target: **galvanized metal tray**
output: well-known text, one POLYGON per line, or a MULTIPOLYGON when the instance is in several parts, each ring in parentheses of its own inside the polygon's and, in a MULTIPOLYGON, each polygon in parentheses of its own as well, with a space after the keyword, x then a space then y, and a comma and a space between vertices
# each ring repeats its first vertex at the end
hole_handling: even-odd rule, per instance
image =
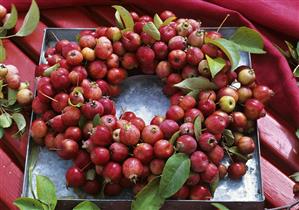
MULTIPOLYGON (((256 150, 253 155, 253 158, 247 162, 248 171, 244 177, 239 181, 234 181, 227 178, 223 179, 216 190, 214 197, 211 201, 173 200, 167 200, 162 209, 167 210, 173 209, 182 210, 188 209, 203 210, 213 209, 211 205, 212 202, 220 202, 226 205, 232 210, 250 210, 254 209, 259 210, 264 209, 264 197, 262 185, 260 161, 260 144, 257 129, 252 134, 256 144, 256 150)), ((55 183, 57 190, 58 201, 57 210, 67 210, 71 209, 78 203, 86 199, 89 199, 97 204, 104 210, 112 209, 123 210, 129 210, 133 196, 130 191, 126 191, 119 196, 101 198, 84 195, 82 192, 76 192, 71 188, 67 189, 65 186, 65 173, 68 167, 72 166, 72 161, 61 160, 55 153, 41 147, 37 162, 32 174, 32 189, 35 189, 35 175, 46 175, 55 183)), ((158 114, 164 115, 169 105, 169 101, 162 92, 162 83, 156 76, 142 75, 129 76, 122 85, 122 93, 119 97, 114 99, 117 107, 117 115, 118 117, 122 108, 133 111, 148 123, 153 116, 158 114)), ((44 36, 40 59, 40 63, 45 63, 44 53, 48 47, 55 45, 57 39, 66 39, 75 41, 77 35, 82 29, 77 29, 49 28, 44 30, 44 36)), ((22 196, 27 196, 32 197, 31 189, 29 185, 29 161, 32 155, 32 149, 34 145, 33 140, 29 137, 28 144, 25 171, 22 196)), ((241 58, 240 65, 251 65, 250 53, 241 52, 241 58)), ((236 29, 232 27, 225 27, 220 30, 224 37, 229 37, 236 29)), ((228 164, 228 158, 225 158, 223 163, 228 164)), ((211 30, 216 28, 205 28, 205 30, 211 30)), ((33 113, 32 119, 36 118, 33 113)))

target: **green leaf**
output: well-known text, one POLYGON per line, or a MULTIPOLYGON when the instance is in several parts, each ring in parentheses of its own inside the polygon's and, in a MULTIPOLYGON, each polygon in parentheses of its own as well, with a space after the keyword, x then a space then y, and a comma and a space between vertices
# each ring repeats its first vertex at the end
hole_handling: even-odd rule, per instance
POLYGON ((154 15, 154 23, 157 29, 159 29, 163 23, 163 22, 157 13, 154 15))
POLYGON ((2 29, 4 30, 0 31, 0 38, 5 37, 7 34, 7 30, 6 29, 2 29))
POLYGON ((50 77, 51 73, 56 70, 61 66, 59 65, 61 64, 57 63, 53 65, 48 68, 44 71, 43 76, 50 77))
POLYGON ((160 27, 168 25, 174 20, 177 18, 174 16, 171 17, 167 18, 162 24, 160 27))
POLYGON ((229 209, 225 206, 223 204, 217 203, 212 203, 211 205, 215 207, 219 210, 231 210, 229 209))
POLYGON ((247 161, 249 158, 240 153, 237 147, 238 146, 232 146, 234 147, 229 147, 228 150, 231 154, 238 156, 239 158, 243 158, 242 159, 247 161))
POLYGON ((198 90, 194 90, 190 91, 187 95, 190 95, 191 96, 197 100, 199 92, 201 91, 198 90))
POLYGON ((298 40, 296 48, 296 52, 299 58, 299 42, 298 40))
POLYGON ((17 90, 16 90, 9 88, 8 89, 8 105, 10 106, 15 104, 16 102, 16 100, 17 90))
POLYGON ((133 31, 134 26, 134 22, 133 19, 128 10, 127 11, 124 7, 117 5, 113 5, 115 6, 111 6, 118 11, 122 21, 123 21, 124 24, 126 29, 130 29, 128 30, 133 31))
POLYGON ((224 59, 220 57, 213 59, 206 54, 206 57, 208 64, 211 74, 212 78, 214 78, 218 72, 220 72, 222 68, 226 65, 226 63, 224 59))
POLYGON ((290 58, 290 55, 286 52, 288 51, 285 51, 277 45, 274 43, 273 44, 280 52, 284 57, 289 58, 290 58))
POLYGON ((244 27, 239 27, 235 33, 230 37, 230 40, 234 42, 239 50, 257 54, 261 54, 266 53, 263 49, 264 45, 263 40, 260 34, 256 31, 247 27, 243 26, 244 27))
POLYGON ((29 167, 28 171, 29 175, 28 174, 29 182, 29 186, 32 194, 34 198, 36 198, 33 186, 32 178, 32 174, 37 162, 40 150, 40 147, 36 145, 33 145, 31 149, 31 155, 30 155, 28 163, 29 163, 29 167))
POLYGON ((195 118, 194 123, 194 133, 197 141, 198 140, 199 140, 200 137, 202 133, 202 127, 201 122, 202 120, 200 116, 199 115, 195 118))
POLYGON ((298 59, 298 55, 294 48, 294 47, 290 42, 286 41, 285 42, 291 55, 293 59, 297 60, 298 59))
POLYGON ((177 153, 173 155, 172 155, 167 161, 163 170, 159 187, 159 192, 161 197, 165 198, 169 198, 170 197, 178 191, 184 184, 188 178, 190 173, 190 167, 191 163, 189 157, 185 154, 181 153, 177 153))
POLYGON ((81 114, 79 121, 79 123, 78 124, 81 129, 83 128, 87 121, 87 119, 82 115, 81 114))
POLYGON ((93 119, 93 125, 94 127, 98 125, 100 125, 101 121, 100 115, 98 114, 96 114, 93 119))
POLYGON ((1 140, 4 135, 4 130, 1 126, 0 129, 0 138, 1 140))
POLYGON ((100 210, 100 208, 95 204, 89 201, 85 201, 80 203, 75 207, 74 206, 73 210, 100 210))
POLYGON ((52 181, 47 177, 45 176, 38 175, 36 178, 36 190, 38 199, 45 204, 52 210, 54 210, 57 203, 56 190, 56 188, 52 181))
POLYGON ((1 32, 6 29, 6 30, 11 29, 16 25, 18 17, 18 13, 16 9, 15 5, 12 4, 11 9, 10 15, 9 18, 0 29, 1 32))
POLYGON ((22 197, 24 198, 18 198, 12 203, 16 206, 21 210, 44 210, 42 204, 38 201, 34 199, 26 197, 22 197))
POLYGON ((297 65, 294 70, 293 73, 293 74, 295 77, 299 77, 299 65, 297 65))
POLYGON ((214 194, 219 184, 220 179, 219 178, 219 174, 216 179, 210 184, 210 188, 212 196, 213 198, 214 196, 214 194))
POLYGON ((299 182, 299 172, 297 172, 295 173, 290 176, 288 176, 296 182, 299 182))
POLYGON ((178 131, 174 133, 169 140, 169 141, 173 146, 174 144, 179 136, 180 136, 180 131, 178 131))
POLYGON ((24 114, 18 113, 13 113, 12 116, 12 118, 15 122, 18 128, 18 132, 23 133, 25 131, 26 125, 26 121, 23 115, 24 114))
POLYGON ((199 77, 188 78, 179 83, 175 84, 174 87, 177 87, 186 90, 191 90, 189 91, 196 90, 206 90, 213 89, 213 90, 217 89, 217 86, 212 82, 208 79, 204 77, 199 76, 199 77))
POLYGON ((165 200, 165 199, 160 196, 159 193, 159 186, 160 178, 158 177, 152 180, 136 195, 136 199, 132 202, 131 209, 132 210, 159 210, 163 204, 165 200))
POLYGON ((0 127, 5 128, 7 128, 11 126, 12 122, 11 116, 7 113, 2 113, 0 116, 0 127))
POLYGON ((295 133, 297 138, 299 139, 299 129, 297 129, 295 133))
POLYGON ((225 129, 223 133, 224 141, 223 141, 225 145, 229 147, 233 145, 235 141, 234 136, 231 130, 227 129, 225 129))
POLYGON ((0 38, 0 62, 3 62, 6 58, 6 51, 2 42, 0 38))
POLYGON ((207 38, 205 38, 205 42, 208 43, 210 43, 220 48, 226 55, 229 59, 232 67, 230 68, 233 70, 235 70, 238 66, 240 59, 240 54, 234 43, 234 42, 228 40, 223 38, 221 38, 214 40, 207 38))
POLYGON ((18 36, 22 36, 20 37, 26 36, 30 34, 34 31, 37 26, 39 22, 40 16, 40 14, 38 6, 35 1, 36 0, 32 0, 31 6, 30 7, 26 15, 23 23, 21 27, 17 33, 14 35, 18 36))
POLYGON ((115 18, 117 27, 121 29, 124 29, 124 26, 119 13, 117 10, 115 13, 115 18))
POLYGON ((153 22, 150 22, 146 23, 143 27, 143 32, 144 32, 151 36, 152 38, 156 40, 160 40, 160 33, 156 26, 155 26, 153 22))

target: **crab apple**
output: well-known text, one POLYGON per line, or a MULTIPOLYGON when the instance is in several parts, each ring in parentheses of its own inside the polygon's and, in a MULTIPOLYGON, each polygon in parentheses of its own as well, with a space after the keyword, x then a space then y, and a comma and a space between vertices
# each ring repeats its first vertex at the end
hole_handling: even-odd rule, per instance
POLYGON ((104 80, 97 80, 96 82, 100 88, 102 92, 102 96, 103 95, 105 96, 110 94, 110 87, 108 83, 104 80))
POLYGON ((123 57, 122 56, 121 64, 123 68, 130 70, 138 67, 138 63, 137 56, 135 54, 131 53, 125 53, 123 57))
POLYGON ((62 48, 70 43, 68 40, 59 40, 55 45, 55 49, 56 53, 62 53, 62 48))
POLYGON ((247 169, 246 165, 242 162, 235 162, 231 164, 228 168, 228 175, 231 179, 235 180, 239 179, 246 174, 247 169))
POLYGON ((159 126, 165 119, 165 117, 158 115, 157 115, 153 117, 150 123, 150 125, 155 125, 159 126))
POLYGON ((49 120, 48 123, 53 130, 57 132, 63 132, 66 128, 65 124, 64 126, 64 121, 62 119, 62 115, 56 115, 56 116, 49 120))
POLYGON ((80 47, 78 43, 74 42, 69 42, 69 43, 63 46, 62 45, 62 49, 61 53, 64 58, 66 58, 68 53, 72 50, 76 50, 80 51, 80 47))
POLYGON ((123 35, 121 39, 122 42, 124 47, 127 51, 133 52, 137 50, 141 44, 141 41, 140 36, 136 33, 129 31, 124 33, 123 34, 123 35))
POLYGON ((110 57, 109 56, 106 62, 107 62, 107 67, 110 68, 118 68, 119 66, 119 59, 118 55, 114 54, 111 54, 110 57))
POLYGON ((163 139, 164 136, 163 133, 160 128, 156 125, 148 125, 144 127, 141 134, 143 142, 153 145, 158 141, 158 140, 163 139))
POLYGON ((201 48, 201 50, 204 54, 209 56, 213 58, 216 58, 218 54, 218 48, 214 45, 207 43, 209 44, 203 44, 201 48))
POLYGON ((96 180, 88 180, 82 187, 83 191, 89 194, 94 194, 94 195, 99 193, 101 189, 101 187, 100 183, 96 180))
POLYGON ((140 17, 139 20, 140 21, 149 22, 153 22, 153 21, 152 17, 151 17, 147 15, 144 15, 140 17))
MULTIPOLYGON (((64 60, 62 56, 57 54, 53 54, 55 55, 49 55, 46 59, 48 65, 51 66, 52 66, 58 63, 60 64, 61 61, 64 60)), ((66 59, 65 60, 66 62, 66 59)))
POLYGON ((188 122, 193 123, 196 118, 197 116, 198 118, 198 115, 203 123, 204 117, 200 110, 195 108, 193 108, 188 110, 185 113, 184 118, 184 122, 186 123, 188 122))
POLYGON ((183 80, 181 75, 177 73, 171 73, 167 78, 167 84, 171 84, 173 85, 178 83, 182 81, 183 80))
POLYGON ((245 155, 253 153, 255 148, 255 144, 253 139, 249 137, 245 136, 244 136, 240 138, 237 143, 238 150, 243 154, 245 155))
POLYGON ((105 185, 104 190, 104 195, 109 196, 116 196, 120 194, 121 194, 122 190, 122 188, 120 184, 116 183, 109 183, 105 185))
POLYGON ((55 136, 53 132, 48 132, 44 138, 44 142, 47 149, 52 150, 50 149, 55 149, 55 143, 54 139, 55 141, 55 136))
POLYGON ((198 65, 198 69, 199 75, 203 76, 204 77, 209 78, 211 77, 211 73, 209 68, 207 60, 201 60, 198 65))
POLYGON ((196 100, 191 96, 187 95, 183 97, 180 101, 178 105, 185 111, 186 111, 195 107, 196 103, 196 100))
POLYGON ((224 117, 217 115, 211 115, 207 117, 205 121, 205 125, 208 131, 212 133, 213 134, 219 134, 223 132, 226 126, 226 122, 224 118, 224 117))
POLYGON ((213 150, 217 144, 217 142, 216 137, 212 134, 208 132, 203 133, 199 138, 198 141, 199 147, 200 147, 202 151, 209 152, 213 150))
POLYGON ((87 47, 90 48, 94 48, 96 45, 96 40, 94 36, 90 35, 84 35, 80 37, 79 42, 80 47, 83 48, 87 47))
POLYGON ((20 81, 21 79, 19 75, 17 74, 15 74, 8 72, 6 75, 5 79, 8 87, 12 89, 18 89, 20 86, 20 81))
POLYGON ((47 125, 46 124, 43 120, 39 119, 37 119, 32 122, 31 131, 31 135, 33 139, 40 139, 46 136, 46 135, 48 131, 47 125))
POLYGON ((99 38, 106 35, 106 30, 107 32, 108 27, 102 26, 98 27, 97 27, 95 31, 95 38, 99 38))
POLYGON ((33 95, 32 91, 26 88, 27 89, 22 89, 17 92, 16 99, 18 103, 19 104, 25 106, 23 105, 27 105, 31 103, 33 99, 33 95))
POLYGON ((227 86, 228 84, 228 78, 226 74, 222 72, 220 72, 213 78, 213 82, 217 85, 218 88, 223 88, 227 86))
POLYGON ((103 115, 107 115, 110 114, 114 115, 116 111, 115 109, 115 105, 114 101, 108 98, 103 97, 99 100, 98 100, 102 105, 104 109, 103 115))
POLYGON ((181 92, 179 92, 175 94, 170 97, 170 104, 173 105, 178 105, 184 96, 185 95, 181 92))
POLYGON ((155 59, 153 62, 145 63, 139 63, 141 64, 140 66, 142 73, 149 75, 154 74, 155 74, 155 70, 157 65, 157 61, 155 59))
POLYGON ((127 75, 127 74, 126 70, 125 70, 121 68, 113 68, 109 70, 107 74, 107 78, 110 83, 114 85, 118 85, 119 84, 124 80, 126 79, 127 75))
POLYGON ((172 37, 176 36, 176 29, 172 27, 169 25, 165 26, 163 26, 159 28, 159 30, 161 37, 161 41, 166 42, 164 43, 168 43, 168 42, 172 37))
POLYGON ((168 48, 167 44, 161 41, 157 41, 159 42, 155 42, 152 47, 152 48, 154 51, 156 58, 156 59, 161 60, 166 58, 168 53, 168 48))
POLYGON ((73 85, 78 85, 82 82, 83 78, 83 75, 80 73, 76 71, 71 71, 68 76, 70 81, 73 85))
POLYGON ((111 144, 112 140, 112 134, 111 130, 107 127, 103 125, 97 125, 93 130, 91 137, 90 135, 90 140, 91 140, 93 144, 100 146, 106 146, 110 144, 111 144))
POLYGON ((92 101, 87 102, 81 107, 81 111, 82 113, 87 119, 92 120, 96 114, 103 115, 104 109, 103 105, 98 101, 94 100, 90 100, 92 101))
POLYGON ((61 146, 57 152, 58 156, 62 158, 63 159, 68 160, 72 159, 76 157, 79 151, 79 147, 77 142, 71 139, 66 139, 62 141, 61 146))
POLYGON ((185 184, 188 186, 193 186, 197 185, 200 181, 200 174, 195 172, 190 172, 189 176, 185 184))
POLYGON ((209 99, 203 99, 198 102, 198 108, 205 117, 206 117, 212 114, 216 109, 216 105, 214 101, 209 99))
POLYGON ((203 32, 199 30, 196 30, 192 32, 188 37, 188 42, 191 46, 195 47, 199 47, 199 48, 203 45, 204 39, 204 32, 203 32))
POLYGON ((139 142, 140 138, 140 132, 137 127, 130 123, 124 125, 124 127, 120 129, 120 133, 119 136, 120 142, 126 145, 135 145, 139 142))
POLYGON ((95 50, 95 54, 97 58, 105 60, 112 54, 113 50, 111 41, 106 37, 103 36, 99 38, 98 37, 96 46, 94 50, 95 50))
POLYGON ((247 124, 248 121, 246 115, 245 117, 244 113, 240 112, 233 112, 231 115, 232 122, 233 128, 237 129, 238 130, 242 131, 246 128, 247 124))
POLYGON ((211 162, 218 166, 223 159, 224 157, 224 151, 222 147, 218 145, 217 145, 208 153, 208 157, 211 162))
POLYGON ((213 197, 212 196, 209 189, 207 189, 209 188, 203 185, 195 185, 197 186, 193 186, 190 191, 190 199, 193 200, 209 200, 213 197))
POLYGON ((131 12, 130 13, 131 17, 132 17, 134 22, 138 21, 139 20, 139 16, 138 13, 137 13, 133 11, 131 12))
POLYGON ((174 149, 172 144, 166 140, 160 139, 162 140, 158 140, 154 145, 154 151, 155 157, 162 159, 166 159, 170 157, 173 154, 174 150, 174 149))
POLYGON ((145 183, 136 183, 137 184, 134 184, 133 188, 132 191, 133 189, 133 194, 136 195, 146 186, 145 183))
MULTIPOLYGON (((35 75, 36 77, 40 77, 43 76, 45 70, 50 67, 48 64, 40 64, 36 66, 35 71, 35 75)), ((7 73, 8 69, 7 71, 7 68, 2 68, 1 67, 1 71, 0 75, 1 77, 5 77, 7 73), (6 74, 5 72, 5 69, 6 69, 6 74)))
POLYGON ((113 45, 113 53, 117 54, 118 56, 122 56, 124 55, 126 51, 124 47, 122 42, 118 41, 116 42, 114 42, 113 45))
POLYGON ((195 151, 197 147, 197 143, 195 139, 192 136, 188 135, 181 135, 176 141, 176 148, 178 151, 189 155, 195 151))
MULTIPOLYGON (((73 67, 71 72, 74 72, 72 71, 79 73, 79 81, 80 83, 84 80, 82 79, 86 79, 88 75, 88 73, 85 67, 81 66, 75 66, 74 69, 73 67)), ((77 85, 78 83, 77 79, 75 84, 74 82, 73 84, 77 85)))
POLYGON ((0 5, 0 20, 2 20, 4 24, 6 21, 6 19, 4 22, 5 17, 7 14, 7 10, 4 6, 0 5))
POLYGON ((173 88, 173 84, 168 84, 164 85, 164 86, 162 90, 163 92, 166 96, 171 96, 178 92, 179 91, 178 88, 174 87, 173 88))
POLYGON ((67 139, 71 139, 77 142, 79 142, 79 141, 82 137, 82 133, 80 128, 78 127, 73 126, 69 127, 65 130, 64 135, 65 138, 67 139))
POLYGON ((194 134, 194 124, 190 122, 186 122, 182 124, 181 123, 180 130, 180 134, 182 135, 186 135, 193 136, 194 134))
POLYGON ((59 133, 55 136, 54 141, 54 146, 56 149, 60 149, 62 146, 62 142, 65 140, 64 135, 63 133, 59 133))
POLYGON ((181 187, 172 197, 172 198, 180 200, 185 200, 189 197, 190 191, 189 187, 184 185, 184 186, 181 187))
POLYGON ((251 98, 253 94, 252 90, 249 87, 244 86, 240 87, 237 91, 239 100, 238 98, 238 100, 239 102, 244 103, 247 99, 251 98))
POLYGON ((239 82, 243 85, 248 85, 252 84, 255 80, 256 77, 255 74, 254 70, 249 68, 244 68, 243 70, 242 68, 238 74, 238 78, 237 78, 239 82))
POLYGON ((84 174, 78 167, 74 167, 74 166, 70 168, 67 171, 65 176, 66 180, 66 185, 70 187, 74 187, 75 188, 83 186, 86 183, 86 179, 84 174))
POLYGON ((161 126, 159 126, 164 135, 164 138, 169 139, 170 139, 173 134, 178 131, 180 127, 179 126, 177 122, 173 120, 169 119, 167 119, 163 121, 160 125, 161 126))
POLYGON ((110 85, 109 88, 109 93, 111 97, 115 97, 119 95, 121 91, 121 87, 118 85, 110 85))
MULTIPOLYGON (((94 61, 90 63, 87 69, 88 69, 88 73, 91 78, 97 80, 97 79, 101 79, 105 77, 107 73, 107 65, 102 61, 96 60, 98 61, 94 61)), ((109 56, 111 56, 110 54, 109 56)))
POLYGON ((111 114, 107 114, 107 115, 102 116, 100 120, 101 121, 101 125, 103 125, 107 127, 112 131, 115 129, 116 129, 116 122, 117 120, 115 116, 111 114))
POLYGON ((209 184, 214 182, 217 178, 218 176, 219 178, 219 173, 218 168, 215 164, 211 163, 210 162, 207 166, 205 171, 201 173, 201 180, 204 182, 209 183, 209 184))
POLYGON ((117 162, 121 162, 127 158, 129 154, 129 151, 127 146, 123 144, 118 142, 115 142, 111 144, 109 148, 110 152, 111 159, 117 162))
POLYGON ((61 89, 67 89, 69 87, 70 83, 70 81, 68 77, 69 73, 68 70, 67 70, 63 68, 58 68, 57 70, 52 72, 50 76, 51 83, 54 88, 58 90, 61 89))
POLYGON ((109 162, 110 159, 110 155, 109 150, 103 147, 96 147, 91 151, 90 155, 91 161, 96 165, 104 165, 109 162))
POLYGON ((56 54, 56 50, 55 47, 49 47, 45 52, 45 58, 47 58, 55 54, 56 54))
POLYGON ((141 144, 137 144, 137 145, 134 149, 133 153, 135 158, 139 159, 143 164, 147 164, 153 159, 154 155, 154 150, 153 146, 147 143, 139 143, 141 144))
POLYGON ((195 31, 200 29, 201 23, 201 22, 194 19, 187 19, 187 21, 192 27, 192 31, 195 31))
POLYGON ((129 111, 125 111, 127 112, 122 113, 120 117, 120 119, 124 120, 129 121, 137 117, 134 112, 129 111))
POLYGON ((92 121, 87 121, 84 126, 82 130, 83 134, 83 135, 85 138, 89 138, 90 134, 91 135, 93 127, 93 125, 92 121))
POLYGON ((64 125, 69 126, 73 126, 77 125, 80 119, 81 115, 80 109, 77 108, 72 106, 68 106, 63 109, 61 117, 63 121, 64 125))
POLYGON ((154 52, 150 47, 146 46, 143 46, 139 47, 136 54, 137 58, 140 63, 145 64, 153 62, 155 57, 155 53, 154 52))
POLYGON ((95 60, 95 53, 94 49, 93 49, 86 47, 81 50, 81 54, 82 54, 84 59, 88 61, 90 61, 90 62, 95 60))
POLYGON ((271 98, 275 94, 273 90, 272 91, 269 87, 262 85, 258 85, 253 88, 253 97, 258 100, 264 104, 266 104, 271 98))
POLYGON ((171 67, 169 63, 170 62, 164 61, 160 61, 156 67, 155 71, 157 76, 161 79, 164 79, 168 77, 171 73, 172 72, 171 67))
POLYGON ((91 166, 90 154, 87 152, 83 150, 79 150, 78 154, 73 161, 74 165, 80 169, 81 170, 87 169, 90 164, 91 166))
POLYGON ((134 32, 138 34, 141 34, 143 31, 144 24, 145 26, 147 22, 143 21, 138 21, 134 23, 134 32))
POLYGON ((165 164, 165 160, 159 159, 153 159, 150 163, 150 169, 151 173, 155 175, 159 175, 163 173, 162 172, 164 168, 165 164))
POLYGON ((266 114, 264 107, 264 106, 259 100, 253 99, 247 99, 245 103, 245 107, 244 112, 247 118, 251 120, 255 120, 261 117, 264 117, 266 114))
POLYGON ((134 182, 142 175, 143 171, 143 166, 141 162, 141 161, 136 158, 129 158, 125 160, 122 166, 122 171, 125 178, 129 179, 134 182))
POLYGON ((170 106, 166 113, 166 118, 171 120, 178 121, 182 120, 184 117, 184 111, 180 106, 176 105, 171 105, 173 106, 170 106))
POLYGON ((146 45, 150 45, 154 44, 156 40, 148 34, 144 32, 141 32, 140 38, 141 38, 142 43, 146 45))
POLYGON ((195 47, 190 47, 189 49, 188 47, 187 54, 187 62, 192 65, 198 65, 200 61, 204 58, 204 56, 202 52, 199 48, 195 47))
POLYGON ((49 108, 48 104, 46 103, 41 102, 39 98, 37 97, 35 97, 32 102, 32 108, 33 112, 37 114, 41 114, 47 111, 49 108))
POLYGON ((130 120, 130 124, 131 123, 136 126, 139 130, 141 132, 145 126, 145 123, 143 119, 139 117, 135 117, 137 118, 132 118, 134 119, 130 120))
POLYGON ((193 28, 191 24, 187 21, 177 24, 176 28, 177 34, 184 37, 188 37, 193 30, 193 28))
POLYGON ((186 48, 187 44, 187 43, 184 37, 180 36, 175 36, 171 38, 168 43, 168 48, 170 51, 173 50, 184 50, 186 48))
POLYGON ((221 88, 219 91, 218 89, 217 96, 218 101, 221 97, 226 96, 230 96, 234 98, 235 102, 237 102, 239 98, 238 93, 236 90, 230 87, 223 87, 225 88, 221 88))
POLYGON ((233 97, 231 96, 225 95, 227 96, 222 96, 219 101, 219 105, 221 109, 222 110, 227 113, 229 113, 233 111, 235 109, 236 103, 233 97))
POLYGON ((197 77, 199 75, 198 71, 196 67, 190 65, 186 65, 182 70, 181 74, 183 79, 191 78, 193 77, 197 77))
POLYGON ((42 119, 46 122, 55 116, 55 115, 54 111, 50 110, 45 111, 42 115, 42 119))
POLYGON ((218 110, 214 112, 213 115, 217 115, 223 117, 225 119, 226 127, 232 122, 232 117, 225 112, 220 110, 218 110))
POLYGON ((164 21, 169 18, 171 17, 175 17, 175 15, 172 11, 166 10, 165 10, 161 12, 159 16, 160 16, 161 20, 164 21))
POLYGON ((117 120, 116 124, 116 128, 124 128, 126 124, 127 125, 129 122, 129 121, 124 119, 121 119, 117 120))
POLYGON ((191 162, 191 167, 194 172, 198 172, 199 173, 205 171, 209 163, 209 161, 207 155, 201 151, 195 151, 195 152, 191 154, 190 158, 191 162))
POLYGON ((109 27, 106 32, 106 34, 107 38, 111 40, 113 42, 118 41, 120 40, 122 35, 120 29, 116 27, 109 27))
POLYGON ((104 177, 105 183, 118 183, 120 180, 122 176, 122 167, 119 163, 113 162, 108 162, 107 165, 105 165, 103 169, 102 175, 103 179, 104 177))
POLYGON ((90 82, 88 86, 83 87, 83 94, 85 99, 94 100, 99 100, 102 96, 102 92, 100 88, 99 87, 96 82, 90 82))
POLYGON ((51 84, 44 84, 40 86, 39 87, 37 91, 38 98, 39 98, 41 102, 48 103, 50 100, 51 102, 51 97, 53 97, 55 93, 55 91, 51 84))
POLYGON ((77 90, 73 90, 69 95, 68 104, 74 106, 81 106, 84 102, 84 97, 82 93, 80 92, 82 91, 77 90))

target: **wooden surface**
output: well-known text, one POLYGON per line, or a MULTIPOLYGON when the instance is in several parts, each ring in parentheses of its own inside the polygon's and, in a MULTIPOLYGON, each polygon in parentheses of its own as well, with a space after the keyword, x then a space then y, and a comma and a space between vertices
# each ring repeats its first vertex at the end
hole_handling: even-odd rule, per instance
MULTIPOLYGON (((286 122, 281 120, 277 115, 268 112, 267 116, 259 121, 260 134, 262 153, 262 168, 263 182, 266 201, 268 206, 278 206, 287 204, 295 200, 292 190, 293 181, 288 178, 288 175, 299 170, 299 143, 294 134, 294 128, 286 122)), ((6 63, 12 64, 17 66, 21 72, 22 79, 32 82, 34 73, 35 64, 38 62, 40 49, 42 43, 43 29, 47 27, 66 27, 70 28, 83 27, 96 27, 100 25, 104 25, 108 26, 114 23, 114 13, 113 9, 107 6, 102 7, 82 8, 67 8, 51 10, 43 10, 41 13, 41 21, 36 31, 28 37, 3 41, 7 51, 7 58, 6 63)), ((27 139, 27 134, 20 140, 13 139, 8 135, 5 136, 0 143, 0 210, 15 209, 11 203, 20 195, 22 186, 23 172, 27 139)), ((136 11, 140 12, 143 9, 133 8, 136 11)), ((23 18, 25 14, 19 14, 23 18)), ((20 19, 17 27, 20 27, 20 19)))

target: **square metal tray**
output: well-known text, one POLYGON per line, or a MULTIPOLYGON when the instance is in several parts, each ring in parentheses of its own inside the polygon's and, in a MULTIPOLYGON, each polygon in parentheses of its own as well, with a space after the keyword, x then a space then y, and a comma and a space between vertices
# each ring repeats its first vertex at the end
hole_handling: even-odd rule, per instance
MULTIPOLYGON (((247 161, 248 171, 244 177, 239 181, 234 181, 226 178, 221 181, 212 200, 208 201, 176 200, 167 200, 161 210, 168 210, 172 209, 183 210, 187 209, 202 210, 214 209, 211 205, 212 202, 221 202, 232 210, 260 210, 264 209, 264 198, 261 175, 260 152, 260 145, 258 133, 256 128, 252 135, 256 144, 256 149, 251 160, 247 161)), ((61 160, 55 153, 41 147, 37 163, 32 174, 32 186, 35 191, 35 175, 46 175, 55 183, 57 190, 58 204, 56 209, 61 210, 70 210, 78 203, 87 199, 94 202, 104 210, 112 209, 123 210, 129 210, 133 197, 130 191, 123 192, 120 196, 100 198, 85 195, 81 192, 74 192, 73 188, 66 189, 64 176, 68 167, 72 166, 72 161, 61 160)), ((122 93, 119 97, 114 99, 118 109, 117 116, 120 115, 121 107, 134 112, 145 120, 147 125, 153 116, 158 114, 164 115, 170 102, 162 92, 162 83, 156 76, 142 75, 136 75, 128 77, 122 85, 122 93)), ((55 45, 56 41, 55 35, 59 39, 67 39, 75 42, 77 34, 82 30, 87 30, 80 28, 69 29, 59 28, 47 28, 44 32, 43 44, 41 50, 40 63, 45 63, 44 53, 48 47, 55 45)), ((32 149, 35 145, 29 135, 28 143, 22 196, 33 197, 29 185, 29 161, 32 154, 32 149)), ((246 65, 251 66, 250 53, 241 52, 241 59, 239 65, 246 65)), ((220 30, 224 37, 228 37, 237 29, 233 27, 225 27, 220 30)), ((211 30, 216 28, 203 28, 206 30, 211 30)), ((228 164, 228 157, 223 162, 228 164)), ((34 113, 31 120, 35 118, 34 113)))

